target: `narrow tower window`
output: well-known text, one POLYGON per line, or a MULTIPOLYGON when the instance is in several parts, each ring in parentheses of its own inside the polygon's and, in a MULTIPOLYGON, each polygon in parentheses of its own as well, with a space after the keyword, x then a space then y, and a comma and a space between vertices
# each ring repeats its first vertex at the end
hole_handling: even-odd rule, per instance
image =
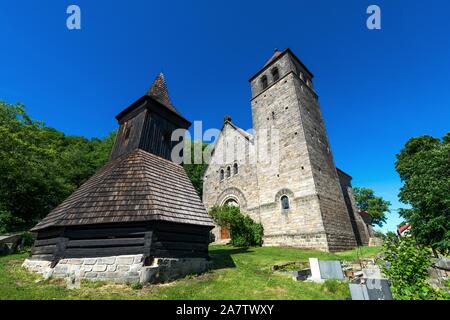
POLYGON ((264 89, 268 87, 268 81, 267 76, 263 76, 261 79, 261 83, 262 89, 264 89))
POLYGON ((279 73, 278 68, 273 68, 271 72, 272 72, 273 81, 277 81, 279 78, 279 73))
POLYGON ((289 198, 285 195, 283 195, 280 200, 281 200, 281 206, 283 210, 285 210, 289 209, 289 198))
POLYGON ((224 171, 222 168, 220 171, 220 180, 221 182, 224 178, 224 171))
POLYGON ((131 126, 130 126, 126 128, 124 136, 125 141, 129 141, 128 140, 130 136, 131 126))
POLYGON ((238 165, 236 162, 233 166, 233 173, 234 175, 238 174, 238 165))
POLYGON ((229 178, 231 175, 231 168, 229 167, 227 167, 226 177, 229 178))

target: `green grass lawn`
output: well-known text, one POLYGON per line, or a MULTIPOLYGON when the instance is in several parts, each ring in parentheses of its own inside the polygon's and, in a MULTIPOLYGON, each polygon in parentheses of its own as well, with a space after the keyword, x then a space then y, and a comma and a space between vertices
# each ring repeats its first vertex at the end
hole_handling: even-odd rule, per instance
MULTIPOLYGON (((144 286, 140 289, 133 289, 132 286, 98 282, 83 281, 79 289, 66 289, 64 279, 54 279, 44 280, 38 275, 28 272, 21 268, 21 264, 28 254, 24 253, 0 257, 0 299, 177 299, 329 299, 342 300, 349 296, 348 286, 345 282, 329 281, 323 284, 319 284, 308 282, 297 282, 282 274, 271 270, 271 265, 293 261, 306 261, 310 257, 316 257, 322 259, 355 261, 358 255, 356 250, 333 254, 315 251, 290 248, 260 247, 245 249, 226 246, 210 245, 210 254, 213 259, 213 266, 210 271, 200 276, 193 276, 166 284, 144 286)), ((364 247, 360 253, 365 257, 371 257, 380 251, 380 247, 364 247)))

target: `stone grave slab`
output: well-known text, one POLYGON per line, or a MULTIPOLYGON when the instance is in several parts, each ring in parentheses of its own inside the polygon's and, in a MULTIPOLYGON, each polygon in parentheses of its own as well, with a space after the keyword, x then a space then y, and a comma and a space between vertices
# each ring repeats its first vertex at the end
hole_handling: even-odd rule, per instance
POLYGON ((319 260, 316 258, 309 258, 310 267, 311 271, 311 276, 309 279, 313 281, 318 281, 320 282, 329 279, 337 279, 341 280, 345 279, 342 269, 341 263, 338 261, 333 261, 319 260))

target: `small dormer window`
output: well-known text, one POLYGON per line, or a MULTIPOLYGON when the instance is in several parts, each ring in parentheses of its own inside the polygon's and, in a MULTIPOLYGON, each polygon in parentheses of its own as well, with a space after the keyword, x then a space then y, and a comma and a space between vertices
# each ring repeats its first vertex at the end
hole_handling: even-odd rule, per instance
POLYGON ((236 162, 233 166, 233 173, 234 175, 238 174, 238 165, 236 162))
POLYGON ((267 76, 263 76, 261 79, 261 83, 262 89, 266 89, 268 86, 268 81, 267 76))
POLYGON ((274 82, 278 80, 279 78, 279 73, 278 68, 273 68, 271 72, 272 72, 272 77, 274 82))
POLYGON ((280 198, 281 204, 281 206, 283 210, 288 210, 290 206, 289 205, 289 198, 285 195, 284 195, 280 198))
POLYGON ((227 167, 226 177, 229 178, 231 175, 231 168, 229 167, 227 167))
POLYGON ((224 178, 224 171, 222 168, 220 171, 220 180, 221 182, 224 178))

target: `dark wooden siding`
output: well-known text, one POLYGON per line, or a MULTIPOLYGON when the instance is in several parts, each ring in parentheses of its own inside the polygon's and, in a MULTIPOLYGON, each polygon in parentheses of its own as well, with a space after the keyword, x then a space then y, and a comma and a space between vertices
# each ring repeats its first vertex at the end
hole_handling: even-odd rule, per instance
POLYGON ((192 225, 158 222, 152 223, 115 226, 103 226, 68 227, 65 229, 52 232, 45 230, 39 231, 31 252, 31 258, 53 261, 63 258, 82 258, 137 254, 143 254, 148 257, 208 257, 209 227, 201 227, 192 225))
POLYGON ((34 244, 31 249, 31 258, 38 260, 52 261, 57 254, 58 244, 62 242, 62 234, 64 230, 63 228, 49 228, 34 234, 35 238, 34 244))
POLYGON ((89 257, 97 257, 132 254, 149 254, 150 250, 150 242, 152 234, 150 226, 138 225, 136 226, 112 227, 99 229, 97 228, 69 228, 64 232, 64 236, 68 239, 65 251, 64 256, 68 258, 89 257))
POLYGON ((177 224, 173 224, 161 222, 155 225, 151 249, 151 256, 158 257, 208 257, 209 232, 211 228, 205 227, 177 224))
POLYGON ((147 113, 147 109, 141 109, 139 113, 133 117, 121 123, 120 127, 117 133, 116 139, 111 153, 110 160, 116 159, 120 156, 128 153, 134 150, 139 147, 141 137, 143 128, 147 113), (130 130, 128 134, 128 138, 126 138, 128 128, 130 130))
POLYGON ((143 127, 142 134, 140 142, 140 148, 154 154, 164 158, 171 161, 171 154, 173 147, 179 142, 171 142, 171 136, 173 132, 178 127, 160 115, 151 112, 147 113, 145 122, 143 127))

